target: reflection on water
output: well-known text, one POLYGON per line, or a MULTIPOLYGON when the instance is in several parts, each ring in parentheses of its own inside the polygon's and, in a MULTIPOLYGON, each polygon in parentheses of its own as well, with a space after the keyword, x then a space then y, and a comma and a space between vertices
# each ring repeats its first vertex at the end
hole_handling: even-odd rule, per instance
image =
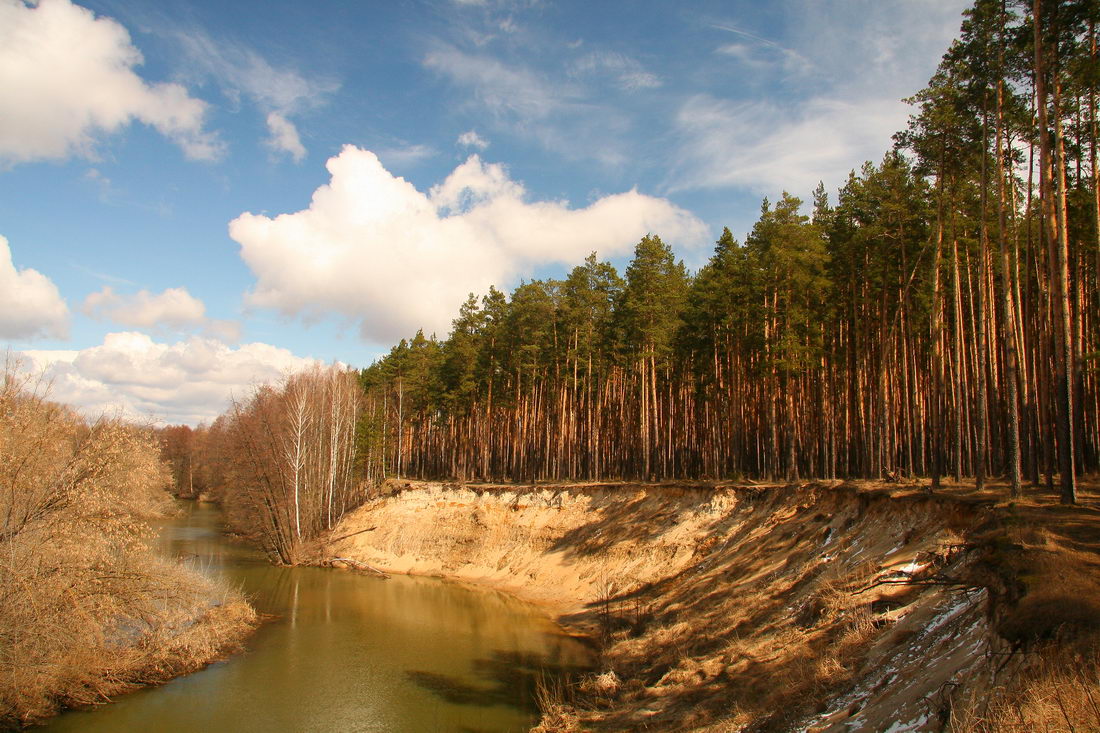
POLYGON ((431 579, 396 576, 388 580, 338 570, 272 567, 252 549, 228 541, 221 535, 218 512, 212 505, 182 503, 186 516, 167 524, 160 539, 165 548, 205 572, 218 574, 243 588, 259 611, 278 616, 258 631, 242 654, 154 689, 140 691, 96 710, 66 713, 48 724, 46 731, 162 731, 166 733, 204 731, 523 731, 535 721, 535 680, 585 668, 589 661, 586 650, 531 607, 508 596, 431 579))

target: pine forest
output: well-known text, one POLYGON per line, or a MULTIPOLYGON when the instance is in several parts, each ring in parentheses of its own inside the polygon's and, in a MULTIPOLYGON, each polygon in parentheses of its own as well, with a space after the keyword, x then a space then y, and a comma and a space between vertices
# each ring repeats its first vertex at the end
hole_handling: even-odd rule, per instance
POLYGON ((931 477, 933 488, 946 479, 1005 477, 1016 494, 1024 483, 1058 485, 1064 502, 1075 502, 1076 475, 1097 469, 1100 430, 1097 376, 1100 187, 1097 160, 1097 25, 1100 9, 1094 1, 1016 3, 980 0, 965 14, 963 29, 930 82, 910 99, 913 115, 880 161, 853 172, 834 198, 820 185, 808 202, 787 191, 762 203, 759 219, 743 243, 724 230, 706 266, 691 274, 655 232, 639 241, 625 273, 592 255, 563 278, 523 282, 509 295, 494 289, 463 303, 445 340, 417 332, 360 375, 366 398, 360 434, 367 475, 502 481, 629 479, 762 479, 931 477))

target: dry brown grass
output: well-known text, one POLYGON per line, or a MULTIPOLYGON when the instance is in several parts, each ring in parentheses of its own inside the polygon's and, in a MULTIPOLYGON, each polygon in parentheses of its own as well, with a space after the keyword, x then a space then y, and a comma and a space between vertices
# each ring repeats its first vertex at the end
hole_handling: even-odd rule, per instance
POLYGON ((0 388, 0 727, 15 727, 69 706, 94 704, 137 685, 160 681, 205 664, 238 641, 256 618, 240 595, 155 554, 148 543, 152 533, 144 519, 165 510, 167 476, 156 445, 148 433, 115 420, 100 420, 90 425, 64 407, 46 401, 34 385, 8 371, 0 388))
POLYGON ((541 714, 538 725, 531 729, 531 733, 580 733, 588 729, 583 726, 581 716, 574 703, 573 689, 566 680, 541 677, 537 680, 536 691, 536 702, 541 714))
POLYGON ((1100 731, 1100 652, 1095 638, 1083 648, 1080 643, 1050 642, 1020 658, 1007 674, 1001 674, 1005 681, 983 698, 968 699, 953 711, 951 729, 960 733, 1030 733, 1034 731, 1100 731))

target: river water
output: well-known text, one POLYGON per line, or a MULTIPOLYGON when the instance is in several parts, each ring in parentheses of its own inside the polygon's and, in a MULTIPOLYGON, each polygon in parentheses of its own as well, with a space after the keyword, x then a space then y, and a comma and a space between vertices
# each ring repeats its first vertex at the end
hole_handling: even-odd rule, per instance
POLYGON ((45 731, 186 733, 212 731, 302 732, 403 731, 522 731, 536 722, 535 687, 540 676, 553 680, 588 667, 589 652, 533 607, 506 595, 433 579, 397 576, 388 580, 332 569, 272 567, 257 551, 225 538, 216 506, 182 501, 184 515, 165 524, 159 539, 165 549, 208 573, 219 575, 243 590, 260 612, 277 616, 251 636, 245 652, 162 686, 138 691, 95 709, 64 713, 45 726, 45 731))

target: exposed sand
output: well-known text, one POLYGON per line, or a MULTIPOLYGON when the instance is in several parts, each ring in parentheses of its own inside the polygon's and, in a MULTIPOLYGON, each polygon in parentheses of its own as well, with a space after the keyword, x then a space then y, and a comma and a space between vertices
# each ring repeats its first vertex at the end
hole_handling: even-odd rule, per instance
POLYGON ((1005 645, 991 629, 990 594, 971 572, 976 556, 966 539, 997 518, 990 500, 926 496, 921 490, 887 491, 833 483, 796 486, 700 487, 617 484, 545 486, 492 486, 390 481, 382 495, 346 516, 319 557, 345 556, 389 572, 434 575, 491 586, 544 606, 564 626, 595 638, 602 647, 601 671, 614 671, 617 685, 580 696, 569 718, 580 729, 623 730, 939 730, 955 702, 986 687, 992 670, 987 656, 1005 645))

